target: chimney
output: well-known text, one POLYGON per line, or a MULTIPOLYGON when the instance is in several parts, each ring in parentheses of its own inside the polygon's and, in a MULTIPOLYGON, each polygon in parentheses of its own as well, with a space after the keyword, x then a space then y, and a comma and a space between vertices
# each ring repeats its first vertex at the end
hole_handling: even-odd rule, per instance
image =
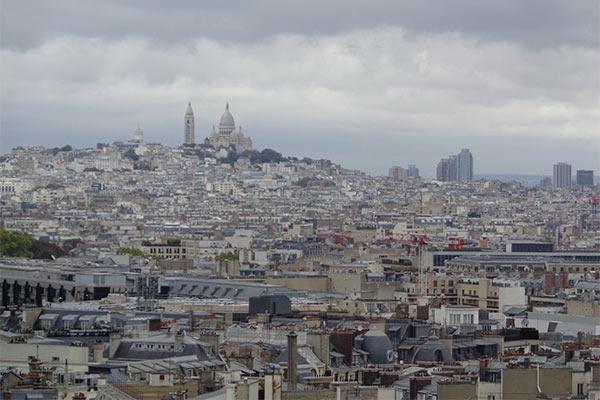
POLYGON ((220 338, 218 334, 214 331, 208 330, 202 330, 199 336, 199 339, 204 342, 211 344, 211 347, 215 355, 219 353, 220 342, 220 338))
POLYGON ((42 311, 42 307, 28 307, 23 310, 23 320, 27 328, 32 329, 35 323, 39 317, 42 311))
POLYGON ((487 374, 488 360, 487 358, 483 358, 479 360, 480 366, 479 370, 480 380, 485 381, 487 381, 487 374))
POLYGON ((175 335, 175 351, 179 351, 183 349, 184 341, 184 335, 182 331, 178 331, 175 335))
POLYGON ((296 390, 297 386, 297 334, 292 331, 287 335, 288 341, 288 390, 296 390))
POLYGON ((565 363, 572 361, 573 357, 574 357, 575 351, 572 346, 567 346, 564 351, 565 357, 565 363))
POLYGON ((431 383, 431 378, 427 376, 414 376, 409 379, 409 400, 413 400, 417 399, 418 392, 425 387, 431 383))
POLYGON ((109 338, 109 358, 113 358, 115 355, 117 351, 121 341, 121 336, 120 332, 111 332, 109 338))
POLYGON ((189 330, 192 334, 194 331, 194 312, 192 308, 190 308, 189 314, 189 318, 190 328, 189 330))
POLYGON ((564 271, 560 272, 559 274, 560 288, 563 289, 567 288, 569 287, 568 276, 568 272, 564 271))
POLYGON ((278 373, 274 373, 270 374, 265 374, 265 383, 264 396, 264 400, 281 400, 281 375, 278 373))
POLYGON ((270 314, 268 313, 258 313, 257 318, 258 326, 264 331, 268 331, 269 327, 270 319, 270 314))
POLYGON ((312 347, 313 351, 325 365, 327 368, 330 363, 330 355, 329 348, 330 344, 329 335, 325 332, 320 331, 316 332, 307 332, 307 343, 312 347))
POLYGON ((104 353, 103 355, 104 347, 103 342, 99 341, 96 341, 93 345, 93 361, 100 364, 104 363, 104 353))

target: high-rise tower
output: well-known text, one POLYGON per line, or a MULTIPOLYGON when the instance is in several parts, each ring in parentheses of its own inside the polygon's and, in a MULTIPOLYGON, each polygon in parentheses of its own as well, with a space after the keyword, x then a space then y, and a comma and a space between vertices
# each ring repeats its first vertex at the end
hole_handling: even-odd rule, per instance
POLYGON ((555 164, 553 168, 553 183, 554 187, 559 188, 571 188, 571 165, 564 162, 560 162, 555 164))
POLYGON ((184 120, 184 144, 193 145, 195 142, 195 135, 194 116, 193 111, 191 107, 191 102, 189 102, 185 115, 184 120))
POLYGON ((473 157, 469 149, 462 149, 460 153, 457 156, 457 179, 461 181, 469 181, 473 180, 473 157))

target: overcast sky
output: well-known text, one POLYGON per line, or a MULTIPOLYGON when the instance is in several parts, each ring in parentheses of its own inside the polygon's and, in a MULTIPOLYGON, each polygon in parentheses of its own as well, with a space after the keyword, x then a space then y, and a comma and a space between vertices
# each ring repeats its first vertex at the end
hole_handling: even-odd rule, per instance
POLYGON ((375 174, 385 173, 390 166, 416 164, 425 177, 432 177, 439 159, 469 147, 475 158, 475 174, 551 174, 554 162, 567 161, 576 169, 593 169, 600 174, 600 1, 501 0, 317 1, 62 1, 1 0, 0 91, 0 154, 18 145, 70 145, 81 147, 130 138, 138 123, 145 132, 145 140, 175 146, 183 143, 183 117, 189 100, 196 116, 196 142, 202 141, 217 123, 227 101, 235 118, 259 149, 271 147, 287 155, 325 158, 375 174))

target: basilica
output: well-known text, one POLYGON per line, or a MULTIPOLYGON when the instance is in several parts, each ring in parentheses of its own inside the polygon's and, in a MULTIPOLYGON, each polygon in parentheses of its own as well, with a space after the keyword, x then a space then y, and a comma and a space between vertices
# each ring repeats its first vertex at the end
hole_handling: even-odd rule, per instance
POLYGON ((242 152, 248 150, 252 150, 252 141, 250 137, 245 137, 240 126, 239 130, 236 131, 234 119, 229 110, 229 104, 227 104, 225 112, 222 115, 220 119, 218 132, 213 125, 211 135, 207 139, 209 144, 217 149, 224 148, 235 147, 237 152, 242 152))
MULTIPOLYGON (((235 122, 233 117, 229 110, 229 105, 227 102, 226 109, 220 119, 218 132, 213 125, 212 131, 205 141, 205 144, 210 145, 216 149, 224 149, 235 148, 236 152, 242 152, 248 150, 252 150, 252 138, 244 136, 241 126, 236 132, 235 122)), ((194 114, 189 103, 185 116, 184 139, 184 143, 189 144, 194 144, 194 114)))

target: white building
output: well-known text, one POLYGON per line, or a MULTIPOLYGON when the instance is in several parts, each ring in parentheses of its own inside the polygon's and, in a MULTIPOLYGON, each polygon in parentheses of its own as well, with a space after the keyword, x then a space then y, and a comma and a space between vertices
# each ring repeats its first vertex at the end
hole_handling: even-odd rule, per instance
POLYGON ((232 115, 229 111, 229 106, 227 102, 225 111, 222 115, 220 120, 218 133, 215 129, 214 126, 208 140, 209 144, 218 149, 223 148, 228 148, 234 146, 237 152, 242 152, 248 150, 252 150, 252 141, 250 137, 244 137, 241 126, 237 132, 236 129, 234 119, 232 115))
POLYGON ((195 144, 195 124, 194 115, 193 111, 191 107, 191 102, 189 102, 184 118, 184 144, 195 144))

